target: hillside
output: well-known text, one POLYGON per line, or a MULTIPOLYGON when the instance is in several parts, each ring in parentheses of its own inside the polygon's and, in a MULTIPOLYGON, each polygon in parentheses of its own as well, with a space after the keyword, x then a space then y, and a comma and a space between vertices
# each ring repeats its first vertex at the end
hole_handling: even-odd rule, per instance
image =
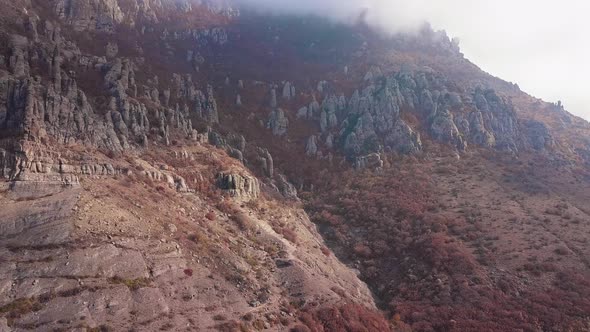
POLYGON ((383 36, 361 22, 351 26, 327 22, 321 17, 268 16, 240 9, 230 1, 88 0, 0 0, 5 9, 0 15, 0 265, 0 331, 110 330, 337 331, 590 331, 590 207, 590 124, 568 113, 561 105, 544 102, 485 72, 464 57, 455 41, 426 25, 418 34, 383 36))

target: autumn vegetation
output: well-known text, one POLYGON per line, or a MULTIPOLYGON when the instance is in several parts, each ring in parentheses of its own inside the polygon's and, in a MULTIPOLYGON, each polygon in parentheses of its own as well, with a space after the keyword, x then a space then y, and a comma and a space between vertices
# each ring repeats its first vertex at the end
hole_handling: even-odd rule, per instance
MULTIPOLYGON (((325 181, 319 193, 307 200, 307 209, 338 257, 362 272, 362 277, 374 291, 381 307, 387 313, 391 326, 401 329, 404 325, 415 331, 500 331, 513 330, 528 331, 551 330, 585 331, 589 328, 587 317, 590 308, 588 275, 565 269, 549 262, 527 264, 524 269, 530 276, 543 278, 547 274, 556 276, 547 289, 537 286, 520 287, 512 275, 489 271, 497 271, 493 252, 473 248, 470 244, 486 238, 492 243, 498 238, 486 236, 479 223, 484 218, 478 210, 464 209, 459 215, 448 212, 442 198, 436 195, 435 177, 451 177, 460 170, 453 166, 443 172, 432 168, 428 163, 411 161, 403 158, 394 162, 392 167, 378 172, 369 171, 354 174, 345 172, 325 181)), ((549 207, 551 214, 565 215, 563 206, 549 207)), ((559 247, 555 250, 557 256, 567 255, 566 249, 559 247)), ((324 312, 323 319, 331 315, 324 312)))

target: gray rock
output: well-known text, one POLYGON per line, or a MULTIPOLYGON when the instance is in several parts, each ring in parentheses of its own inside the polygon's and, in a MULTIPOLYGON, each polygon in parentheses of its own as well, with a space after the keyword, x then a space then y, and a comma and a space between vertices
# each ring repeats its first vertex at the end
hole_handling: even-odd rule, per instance
POLYGON ((278 105, 277 100, 276 91, 274 87, 272 87, 270 93, 270 105, 271 109, 273 109, 277 108, 278 105))
POLYGON ((279 108, 274 110, 270 113, 268 123, 267 121, 267 128, 272 130, 273 135, 280 136, 285 135, 287 132, 289 121, 282 109, 279 108))
POLYGON ((338 98, 332 95, 325 98, 321 108, 320 119, 320 127, 323 132, 331 128, 334 128, 338 126, 337 112, 338 110, 338 98))
POLYGON ((282 174, 278 174, 275 183, 278 190, 281 194, 284 197, 291 200, 299 200, 297 190, 293 184, 288 181, 286 177, 282 174))
POLYGON ((203 111, 204 118, 210 123, 219 123, 219 115, 216 101, 214 95, 213 89, 211 85, 207 85, 207 98, 204 104, 203 111))
POLYGON ((319 114, 320 110, 320 105, 314 97, 314 99, 310 104, 308 107, 308 119, 314 118, 313 117, 317 114, 319 114))
POLYGON ((317 86, 317 90, 319 93, 323 93, 325 92, 328 85, 328 82, 326 81, 320 81, 317 86))
MULTIPOLYGON (((495 143, 494 147, 499 150, 508 151, 515 153, 519 150, 518 146, 523 146, 523 139, 514 107, 510 102, 498 96, 495 91, 490 89, 484 91, 480 89, 476 89, 473 99, 476 107, 481 113, 483 125, 486 129, 495 139, 495 143)), ((478 122, 472 123, 478 126, 479 119, 476 116, 473 120, 478 122)), ((478 134, 478 131, 473 132, 478 134)))
POLYGON ((115 58, 117 55, 119 51, 118 46, 116 43, 112 42, 108 42, 106 48, 106 54, 107 58, 115 58))
POLYGON ((447 110, 437 113, 431 120, 430 127, 430 131, 432 135, 436 140, 453 145, 460 151, 464 151, 466 147, 466 143, 453 120, 453 116, 451 112, 447 110))
POLYGON ((248 175, 244 175, 232 173, 226 173, 222 172, 217 175, 217 184, 219 188, 227 192, 234 197, 246 199, 255 199, 259 196, 260 192, 260 186, 258 180, 254 177, 248 175))
POLYGON ((313 135, 309 137, 306 144, 306 149, 305 149, 307 157, 308 156, 316 156, 318 152, 317 136, 313 135))
POLYGON ((366 81, 371 81, 379 77, 383 76, 383 74, 380 68, 376 66, 372 66, 369 71, 365 74, 364 79, 366 81))
POLYGON ((113 32, 116 25, 122 22, 125 17, 123 12, 119 6, 117 0, 102 0, 100 6, 88 1, 77 1, 73 2, 65 0, 57 0, 54 6, 55 12, 60 19, 65 21, 72 26, 74 30, 78 31, 93 30, 109 32, 113 32))
POLYGON ((427 117, 428 116, 435 114, 437 110, 437 105, 434 101, 431 92, 428 90, 423 90, 420 96, 420 111, 424 113, 427 117))
POLYGON ((523 123, 524 133, 531 147, 536 150, 541 150, 552 147, 555 143, 553 138, 545 124, 534 120, 528 120, 523 123))
POLYGON ((274 162, 272 157, 268 150, 265 150, 264 156, 266 163, 266 167, 265 169, 268 177, 272 178, 274 174, 274 162))
POLYGON ((405 154, 409 154, 416 153, 422 150, 422 144, 419 133, 412 130, 404 121, 400 119, 396 123, 391 131, 386 135, 385 142, 386 146, 390 148, 398 153, 405 154))
POLYGON ((334 135, 333 137, 332 133, 329 133, 326 138, 325 140, 325 144, 326 148, 330 150, 331 149, 334 147, 334 135))
POLYGON ((494 147, 496 141, 494 135, 490 132, 489 132, 485 126, 483 116, 480 111, 473 111, 469 116, 469 126, 468 133, 475 144, 486 147, 494 147))
POLYGON ((24 77, 29 75, 29 64, 27 58, 27 56, 23 50, 19 48, 14 48, 12 54, 9 59, 9 66, 14 76, 19 77, 24 77))
POLYGON ((295 87, 292 83, 288 82, 286 82, 283 87, 282 97, 285 99, 289 100, 295 97, 296 91, 295 92, 295 87))
POLYGON ((299 119, 307 119, 308 117, 308 107, 304 106, 297 111, 296 116, 299 119))
POLYGON ((365 156, 357 157, 355 161, 355 168, 358 169, 368 169, 377 170, 383 168, 384 164, 383 160, 381 159, 381 155, 377 153, 373 153, 365 156))

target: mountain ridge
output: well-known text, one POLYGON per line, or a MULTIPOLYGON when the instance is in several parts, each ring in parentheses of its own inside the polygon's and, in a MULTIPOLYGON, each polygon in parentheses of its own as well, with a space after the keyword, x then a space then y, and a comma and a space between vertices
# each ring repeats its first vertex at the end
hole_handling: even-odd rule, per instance
POLYGON ((107 329, 269 330, 318 331, 465 331, 517 329, 526 331, 557 330, 583 331, 589 327, 589 266, 584 257, 589 253, 590 212, 584 206, 589 196, 590 128, 587 122, 566 112, 561 105, 542 102, 524 93, 516 86, 483 72, 463 56, 455 42, 426 26, 418 34, 385 36, 364 25, 331 24, 317 17, 266 16, 238 9, 229 2, 105 0, 1 1, 8 9, 1 15, 0 87, 0 197, 5 207, 0 213, 0 260, 5 261, 0 286, 0 330, 107 329))

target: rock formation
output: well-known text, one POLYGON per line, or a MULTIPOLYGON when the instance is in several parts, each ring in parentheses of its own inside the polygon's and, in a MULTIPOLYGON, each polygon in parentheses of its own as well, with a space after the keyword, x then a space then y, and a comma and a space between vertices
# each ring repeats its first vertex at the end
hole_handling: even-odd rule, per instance
POLYGON ((311 156, 315 156, 318 152, 317 136, 313 135, 308 138, 305 151, 306 155, 311 156))
POLYGON ((228 192, 232 196, 244 199, 254 199, 258 197, 260 193, 260 187, 259 183, 257 179, 251 176, 231 173, 219 173, 217 176, 217 183, 220 189, 228 192))
POLYGON ((287 132, 289 121, 285 114, 284 110, 277 108, 270 113, 269 118, 267 122, 267 128, 272 130, 273 135, 280 136, 285 135, 287 132))

